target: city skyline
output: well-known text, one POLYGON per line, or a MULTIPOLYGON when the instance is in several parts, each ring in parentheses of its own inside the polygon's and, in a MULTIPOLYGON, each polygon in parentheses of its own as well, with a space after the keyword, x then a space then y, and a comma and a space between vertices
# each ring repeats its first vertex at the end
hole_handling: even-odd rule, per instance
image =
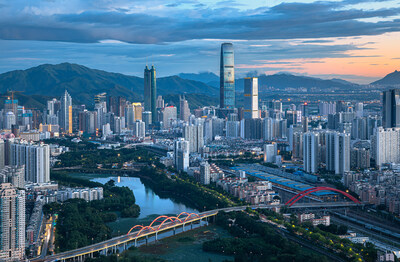
POLYGON ((329 1, 302 1, 294 2, 270 1, 252 1, 250 5, 243 1, 214 3, 210 1, 184 1, 169 3, 154 1, 143 3, 132 3, 120 0, 111 2, 71 1, 60 10, 58 1, 38 1, 34 3, 22 1, 0 2, 1 24, 5 25, 0 31, 0 45, 5 51, 0 56, 0 72, 27 68, 45 63, 72 62, 99 69, 133 75, 141 75, 143 64, 159 64, 159 76, 207 71, 219 74, 218 47, 223 42, 234 42, 236 54, 235 60, 237 75, 242 77, 251 72, 271 74, 283 72, 327 78, 337 77, 359 83, 368 83, 398 69, 397 62, 400 57, 396 49, 396 40, 400 39, 398 16, 400 11, 397 1, 367 1, 363 0, 329 1), (187 66, 195 62, 195 66, 187 66))

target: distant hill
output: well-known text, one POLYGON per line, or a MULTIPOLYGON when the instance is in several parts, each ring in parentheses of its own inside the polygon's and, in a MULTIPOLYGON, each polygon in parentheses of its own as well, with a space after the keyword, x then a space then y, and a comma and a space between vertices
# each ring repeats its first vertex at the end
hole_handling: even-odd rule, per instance
MULTIPOLYGON (((336 79, 326 80, 318 78, 304 76, 300 76, 284 73, 278 73, 280 74, 268 75, 259 75, 259 91, 262 92, 268 87, 273 87, 278 89, 282 89, 290 87, 293 88, 309 88, 316 87, 324 89, 335 88, 344 89, 348 89, 360 86, 345 80, 340 79, 336 79)), ((199 81, 205 83, 210 86, 219 87, 219 77, 213 73, 207 72, 204 72, 196 74, 178 74, 182 78, 199 81)), ((236 91, 243 92, 244 78, 240 78, 235 80, 236 91)))
MULTIPOLYGON (((351 89, 359 85, 342 80, 343 81, 333 80, 326 80, 318 78, 304 76, 300 76, 284 73, 278 73, 280 74, 268 75, 262 75, 258 76, 259 87, 259 91, 262 92, 268 87, 273 87, 277 89, 292 88, 311 88, 315 87, 323 89, 329 89, 333 88, 344 89, 351 89)), ((236 79, 236 90, 243 90, 244 80, 242 79, 236 79)))
POLYGON ((208 85, 215 87, 219 87, 219 76, 211 72, 201 72, 199 73, 180 73, 178 76, 184 79, 192 80, 202 82, 208 85))
MULTIPOLYGON (((112 96, 123 96, 132 101, 139 101, 143 100, 143 78, 98 70, 93 69, 77 64, 64 63, 56 65, 46 64, 24 70, 19 70, 7 72, 0 75, 0 93, 4 93, 8 90, 12 90, 23 91, 23 95, 39 95, 51 97, 59 97, 66 90, 70 93, 73 99, 78 103, 83 103, 89 105, 93 104, 94 95, 102 92, 106 92, 112 96)), ((209 86, 201 82, 181 78, 178 76, 165 77, 157 78, 157 95, 173 94, 198 93, 212 95, 218 94, 218 89, 209 86)))
MULTIPOLYGON (((187 94, 186 93, 185 98, 188 102, 189 106, 191 110, 201 107, 206 106, 214 106, 219 104, 219 97, 215 96, 209 96, 204 94, 202 95, 191 94, 187 94)), ((179 107, 179 95, 167 95, 163 96, 165 103, 167 103, 179 107)))
POLYGON ((399 86, 400 84, 400 71, 397 71, 397 70, 391 73, 390 73, 383 78, 372 83, 370 84, 373 85, 390 86, 399 86))

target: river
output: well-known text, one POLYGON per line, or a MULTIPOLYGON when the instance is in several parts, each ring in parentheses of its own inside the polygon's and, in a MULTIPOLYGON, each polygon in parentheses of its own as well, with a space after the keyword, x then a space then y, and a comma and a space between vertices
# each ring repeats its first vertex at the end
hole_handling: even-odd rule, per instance
POLYGON ((132 190, 136 200, 136 204, 140 206, 141 211, 139 218, 120 218, 116 221, 108 224, 115 235, 128 232, 131 227, 138 224, 143 225, 147 225, 155 218, 160 215, 176 215, 182 212, 199 212, 196 210, 188 207, 182 203, 178 203, 171 199, 167 198, 161 198, 150 189, 146 187, 140 180, 140 178, 134 177, 97 177, 90 180, 104 184, 108 182, 111 178, 115 181, 117 186, 126 186, 132 190))

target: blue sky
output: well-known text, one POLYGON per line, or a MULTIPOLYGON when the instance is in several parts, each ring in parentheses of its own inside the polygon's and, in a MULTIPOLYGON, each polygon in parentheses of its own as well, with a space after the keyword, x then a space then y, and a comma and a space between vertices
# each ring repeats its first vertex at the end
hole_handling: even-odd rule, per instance
POLYGON ((229 41, 234 43, 237 74, 244 75, 254 72, 271 74, 279 72, 289 72, 326 78, 338 77, 361 83, 367 83, 397 69, 399 59, 400 1, 379 1, 357 0, 329 1, 217 1, 191 0, 171 1, 85 0, 0 0, 0 73, 17 69, 24 69, 44 63, 72 62, 94 68, 134 75, 141 75, 145 64, 156 64, 158 75, 164 76, 185 72, 211 71, 218 73, 219 47, 222 42, 229 41))

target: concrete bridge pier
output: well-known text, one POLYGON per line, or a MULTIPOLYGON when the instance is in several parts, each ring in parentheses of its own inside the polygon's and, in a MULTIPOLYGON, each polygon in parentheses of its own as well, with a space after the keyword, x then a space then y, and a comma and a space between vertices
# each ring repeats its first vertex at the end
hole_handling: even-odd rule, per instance
POLYGON ((176 233, 176 227, 174 227, 173 230, 173 234, 175 237, 176 233))
POLYGON ((135 241, 134 246, 137 247, 137 238, 135 238, 135 241))
POLYGON ((193 228, 193 222, 190 223, 191 231, 193 228))
POLYGON ((185 223, 183 223, 182 228, 182 232, 186 231, 185 230, 185 223))
POLYGON ((146 235, 146 245, 148 245, 148 235, 146 235))

